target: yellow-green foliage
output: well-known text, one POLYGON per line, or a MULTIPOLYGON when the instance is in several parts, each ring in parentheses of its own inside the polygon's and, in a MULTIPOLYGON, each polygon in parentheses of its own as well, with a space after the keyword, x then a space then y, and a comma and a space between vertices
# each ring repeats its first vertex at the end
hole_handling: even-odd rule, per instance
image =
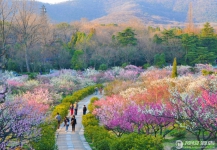
POLYGON ((52 121, 54 122, 45 123, 41 125, 41 135, 42 133, 41 139, 33 141, 31 141, 31 145, 33 146, 35 150, 48 150, 55 149, 55 134, 57 126, 57 122, 56 121, 52 121))
POLYGON ((215 74, 216 76, 217 73, 213 71, 203 70, 202 71, 202 75, 205 76, 215 74))
POLYGON ((133 133, 126 135, 120 138, 113 139, 109 145, 110 145, 110 150, 126 150, 124 149, 131 150, 163 150, 162 138, 160 137, 156 137, 149 135, 133 133))
POLYGON ((174 58, 173 65, 172 73, 171 76, 172 78, 176 78, 178 76, 177 69, 177 63, 176 58, 174 58))
POLYGON ((72 96, 67 96, 62 100, 63 104, 64 102, 68 102, 73 103, 77 101, 77 102, 87 96, 93 93, 94 91, 95 86, 90 86, 88 87, 87 87, 78 91, 74 92, 72 96))
POLYGON ((88 114, 82 116, 82 123, 84 127, 91 126, 93 126, 98 125, 99 121, 97 120, 93 114, 88 113, 88 114))
POLYGON ((97 97, 93 97, 94 98, 91 98, 89 106, 88 104, 88 109, 91 114, 92 112, 95 108, 96 107, 92 104, 96 101, 100 99, 97 97))
POLYGON ((67 103, 62 103, 56 106, 53 111, 52 114, 53 119, 57 114, 58 112, 63 119, 63 116, 67 116, 68 112, 68 111, 70 104, 69 102, 65 102, 67 103))

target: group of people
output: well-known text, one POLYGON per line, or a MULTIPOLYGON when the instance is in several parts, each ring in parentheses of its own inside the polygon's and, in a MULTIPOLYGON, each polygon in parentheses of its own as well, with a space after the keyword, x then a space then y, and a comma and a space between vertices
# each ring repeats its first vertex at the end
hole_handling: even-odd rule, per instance
MULTIPOLYGON (((64 117, 64 125, 66 128, 65 132, 66 131, 67 133, 69 125, 71 124, 72 128, 72 132, 75 132, 75 126, 77 123, 77 121, 74 114, 71 119, 71 122, 70 119, 68 117, 64 117)), ((61 118, 60 114, 58 112, 56 117, 58 124, 58 128, 57 126, 58 130, 60 128, 61 118)))
MULTIPOLYGON (((73 115, 77 115, 78 108, 78 104, 79 103, 75 102, 74 106, 71 102, 70 107, 70 115, 72 116, 73 115)), ((83 109, 83 115, 85 115, 87 110, 86 106, 84 104, 83 109)))
POLYGON ((66 128, 66 133, 68 130, 68 128, 70 124, 71 124, 72 128, 72 132, 75 132, 75 126, 77 123, 75 116, 74 114, 71 119, 71 123, 70 122, 68 117, 65 117, 64 120, 64 125, 66 128))
MULTIPOLYGON (((75 132, 75 126, 77 123, 75 116, 76 115, 77 115, 78 108, 78 104, 76 101, 74 105, 72 104, 70 104, 70 114, 72 117, 71 116, 71 121, 70 123, 70 119, 67 117, 64 118, 64 125, 66 128, 66 133, 68 130, 68 128, 71 123, 72 128, 72 132, 75 132)), ((58 112, 56 118, 56 119, 58 123, 58 128, 57 126, 58 130, 60 128, 61 118, 60 114, 58 112)), ((87 110, 86 106, 84 104, 83 109, 83 115, 85 115, 87 110)))
POLYGON ((95 87, 94 91, 95 89, 95 95, 98 95, 98 91, 99 91, 101 95, 103 90, 103 89, 104 88, 100 87, 101 88, 95 87))

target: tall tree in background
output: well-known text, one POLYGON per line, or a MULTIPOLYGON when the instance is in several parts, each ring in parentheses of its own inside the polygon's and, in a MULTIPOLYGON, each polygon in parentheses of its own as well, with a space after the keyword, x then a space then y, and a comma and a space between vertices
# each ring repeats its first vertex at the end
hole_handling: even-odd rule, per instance
POLYGON ((193 18, 193 12, 192 1, 189 5, 189 8, 187 17, 187 21, 186 26, 184 30, 186 33, 190 34, 195 32, 195 30, 193 18))
POLYGON ((30 72, 30 68, 29 51, 32 47, 34 43, 35 45, 39 39, 38 33, 40 26, 40 18, 37 14, 35 1, 33 0, 23 0, 18 2, 18 11, 15 18, 16 22, 15 23, 15 29, 17 37, 18 42, 23 48, 25 56, 26 69, 29 73, 30 72))
POLYGON ((0 0, 0 68, 5 68, 6 60, 6 54, 8 49, 8 45, 12 43, 10 41, 11 35, 12 24, 14 19, 14 18, 16 10, 16 6, 14 1, 2 0, 0 0))

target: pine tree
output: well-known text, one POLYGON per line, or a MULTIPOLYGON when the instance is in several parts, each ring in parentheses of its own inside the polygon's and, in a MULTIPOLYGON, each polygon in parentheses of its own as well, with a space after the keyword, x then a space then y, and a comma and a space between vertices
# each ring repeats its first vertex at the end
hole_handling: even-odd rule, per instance
POLYGON ((175 57, 173 63, 173 68, 171 77, 174 78, 176 78, 178 76, 177 69, 177 62, 175 57))

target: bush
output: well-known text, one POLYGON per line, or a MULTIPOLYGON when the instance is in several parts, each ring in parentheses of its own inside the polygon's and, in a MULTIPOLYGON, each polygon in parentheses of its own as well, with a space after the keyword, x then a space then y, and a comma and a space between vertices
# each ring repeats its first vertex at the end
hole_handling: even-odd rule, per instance
POLYGON ((32 141, 31 143, 34 149, 37 150, 48 150, 55 149, 55 134, 57 126, 57 122, 56 121, 52 121, 54 122, 42 124, 41 127, 41 133, 42 135, 40 139, 32 141))
POLYGON ((97 97, 93 97, 94 98, 91 98, 89 106, 88 104, 88 109, 91 114, 92 112, 95 108, 96 107, 92 104, 96 101, 100 99, 97 97))
POLYGON ((83 115, 82 118, 82 123, 84 127, 91 126, 95 126, 99 124, 99 122, 95 117, 94 115, 90 114, 85 114, 87 115, 83 115))
POLYGON ((206 70, 203 70, 201 71, 203 76, 205 76, 215 74, 215 72, 206 70))
POLYGON ((143 65, 143 68, 146 69, 150 67, 151 65, 148 63, 147 63, 143 65))
POLYGON ((174 129, 174 130, 170 132, 170 135, 178 139, 185 138, 185 137, 187 133, 188 132, 184 129, 178 128, 179 129, 174 129))
POLYGON ((109 144, 111 143, 111 139, 107 138, 104 138, 100 140, 95 142, 94 145, 98 150, 110 150, 109 144))
POLYGON ((108 69, 106 68, 108 68, 106 64, 102 64, 99 66, 99 70, 103 70, 104 71, 108 69))
POLYGON ((128 63, 126 63, 126 62, 122 64, 121 67, 124 68, 128 65, 130 64, 128 63))
POLYGON ((66 116, 67 116, 70 104, 71 103, 62 103, 58 105, 57 105, 54 109, 52 113, 52 117, 54 118, 57 114, 58 113, 59 113, 62 119, 66 116))
POLYGON ((28 74, 28 78, 29 80, 36 79, 37 75, 37 73, 26 73, 28 74))
POLYGON ((87 87, 78 91, 74 92, 72 96, 66 96, 62 101, 63 103, 68 102, 73 103, 77 102, 87 96, 93 93, 94 91, 95 86, 90 86, 88 87, 87 87))
POLYGON ((110 150, 121 150, 125 149, 130 150, 163 150, 162 138, 158 137, 154 137, 154 136, 134 133, 132 133, 121 137, 121 138, 114 139, 110 146, 110 150))
MULTIPOLYGON (((105 139, 106 137, 110 137, 110 135, 107 130, 103 127, 102 126, 98 126, 98 124, 94 126, 90 125, 85 127, 85 136, 93 142, 93 143, 98 142, 101 140, 105 139)), ((96 143, 95 146, 97 145, 96 143)))

